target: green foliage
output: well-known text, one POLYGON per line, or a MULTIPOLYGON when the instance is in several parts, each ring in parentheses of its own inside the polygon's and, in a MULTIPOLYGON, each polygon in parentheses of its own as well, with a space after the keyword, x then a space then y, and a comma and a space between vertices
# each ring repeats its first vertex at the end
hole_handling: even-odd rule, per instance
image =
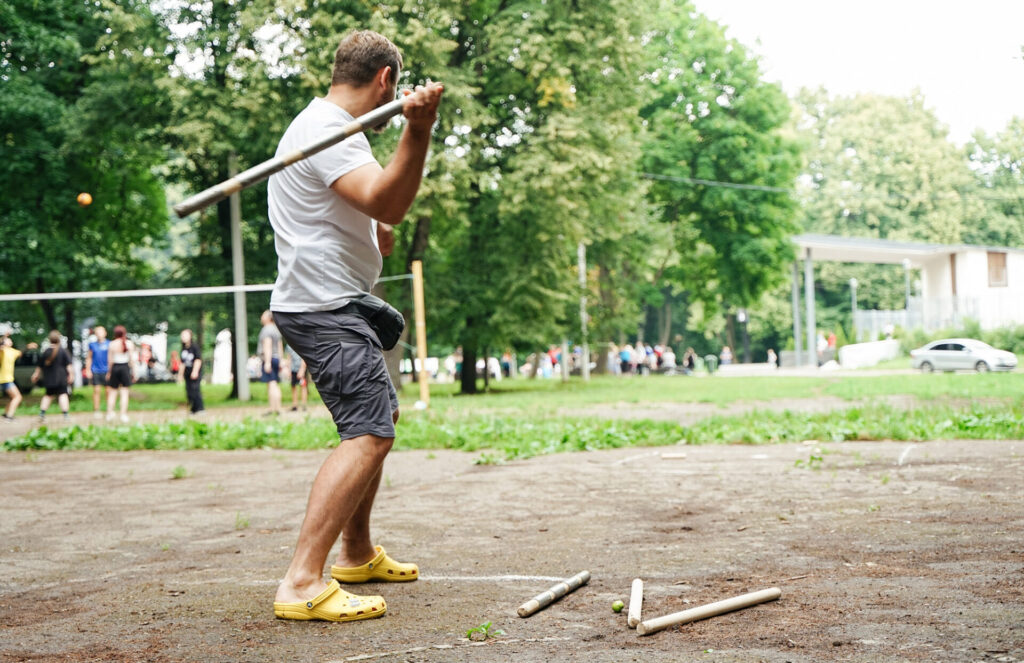
POLYGON ((967 149, 971 171, 976 181, 978 195, 982 197, 985 209, 982 223, 970 223, 963 229, 963 241, 974 244, 1024 248, 1024 226, 1021 222, 1021 217, 1024 212, 1024 130, 1024 117, 1015 117, 1008 125, 1006 129, 991 136, 979 132, 967 149))
POLYGON ((641 114, 647 128, 643 169, 659 178, 651 184, 651 194, 665 223, 671 224, 681 262, 673 279, 706 306, 742 307, 755 303, 763 292, 781 280, 782 268, 794 254, 788 237, 797 230, 795 202, 789 193, 800 167, 799 145, 783 131, 791 110, 779 86, 762 82, 758 63, 743 46, 725 37, 724 28, 694 11, 690 3, 661 2, 652 31, 646 35, 649 59, 644 78, 648 85, 641 114), (691 178, 755 185, 761 189, 740 189, 688 183, 691 178))
POLYGON ((468 629, 466 633, 466 638, 470 640, 475 640, 484 641, 488 639, 497 637, 505 634, 504 630, 492 628, 492 622, 488 621, 476 627, 468 629))
POLYGON ((179 480, 187 477, 189 474, 186 468, 182 465, 177 465, 179 466, 174 467, 171 474, 171 478, 174 480, 179 480))
MULTIPOLYGON (((0 131, 5 157, 0 164, 0 225, 5 233, 0 249, 0 292, 25 292, 103 289, 114 283, 127 288, 147 278, 148 268, 134 253, 138 247, 162 243, 167 219, 162 186, 154 169, 162 159, 162 130, 169 108, 159 82, 169 63, 163 50, 149 47, 168 39, 143 0, 86 2, 63 0, 48 3, 44 12, 35 0, 14 0, 3 5, 0 31, 0 77, 4 88, 0 100, 0 131), (92 194, 93 204, 84 208, 75 201, 79 191, 92 194)), ((28 329, 43 325, 72 334, 76 302, 44 302, 5 307, 5 318, 20 320, 28 329)))

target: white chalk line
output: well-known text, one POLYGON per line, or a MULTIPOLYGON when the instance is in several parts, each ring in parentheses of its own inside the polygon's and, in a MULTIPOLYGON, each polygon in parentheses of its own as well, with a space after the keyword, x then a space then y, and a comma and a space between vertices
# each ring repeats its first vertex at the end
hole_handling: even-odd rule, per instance
POLYGON ((538 581, 564 581, 564 577, 529 575, 513 575, 472 576, 466 575, 449 575, 427 576, 420 576, 420 580, 435 581, 487 582, 515 582, 538 581))
POLYGON ((910 444, 903 450, 899 457, 897 462, 898 466, 903 466, 906 459, 910 452, 914 449, 916 445, 910 444))
POLYGON ((422 646, 401 650, 363 654, 340 659, 330 660, 325 663, 340 663, 378 659, 433 650, 449 650, 466 647, 473 647, 508 644, 546 642, 556 642, 572 640, 568 637, 548 637, 544 638, 494 638, 484 641, 472 641, 466 640, 453 644, 442 644, 422 646))
MULTIPOLYGON (((552 576, 528 575, 516 575, 488 575, 482 576, 460 575, 421 575, 419 580, 429 582, 555 582, 564 580, 564 578, 552 576)), ((179 581, 167 580, 164 584, 183 585, 231 584, 236 585, 261 586, 277 585, 282 581, 279 579, 255 579, 228 577, 218 577, 202 580, 183 580, 179 581)))

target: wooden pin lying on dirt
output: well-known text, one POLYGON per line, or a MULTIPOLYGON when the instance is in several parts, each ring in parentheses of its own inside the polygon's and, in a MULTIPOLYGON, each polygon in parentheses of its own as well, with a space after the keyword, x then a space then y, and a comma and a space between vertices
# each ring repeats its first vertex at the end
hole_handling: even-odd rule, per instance
POLYGON ((636 628, 641 621, 641 615, 643 596, 643 581, 637 577, 632 583, 627 622, 629 628, 636 628))
POLYGON ((519 607, 516 613, 521 617, 527 617, 587 583, 591 577, 590 571, 585 570, 569 578, 556 584, 546 591, 539 594, 519 607))
POLYGON ((684 624, 712 617, 743 608, 778 599, 781 595, 781 590, 776 587, 746 594, 642 622, 637 627, 637 635, 647 635, 675 625, 684 624))

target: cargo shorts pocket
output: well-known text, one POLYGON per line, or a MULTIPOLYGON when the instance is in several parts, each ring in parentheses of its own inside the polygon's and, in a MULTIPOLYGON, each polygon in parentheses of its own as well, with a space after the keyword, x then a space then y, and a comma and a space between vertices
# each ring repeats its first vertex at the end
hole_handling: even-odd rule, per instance
POLYGON ((319 374, 317 384, 318 390, 342 399, 348 399, 374 391, 383 386, 380 371, 383 370, 383 378, 387 380, 387 373, 382 354, 369 340, 359 340, 350 335, 318 334, 316 338, 315 356, 318 364, 319 374))

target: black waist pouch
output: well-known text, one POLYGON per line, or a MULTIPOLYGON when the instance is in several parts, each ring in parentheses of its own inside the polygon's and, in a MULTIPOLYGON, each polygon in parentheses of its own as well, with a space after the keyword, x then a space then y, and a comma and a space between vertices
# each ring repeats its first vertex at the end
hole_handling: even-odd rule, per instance
POLYGON ((344 307, 345 311, 359 316, 366 320, 377 336, 384 350, 390 350, 396 346, 405 326, 405 321, 400 312, 385 301, 371 294, 365 294, 353 299, 344 307))

